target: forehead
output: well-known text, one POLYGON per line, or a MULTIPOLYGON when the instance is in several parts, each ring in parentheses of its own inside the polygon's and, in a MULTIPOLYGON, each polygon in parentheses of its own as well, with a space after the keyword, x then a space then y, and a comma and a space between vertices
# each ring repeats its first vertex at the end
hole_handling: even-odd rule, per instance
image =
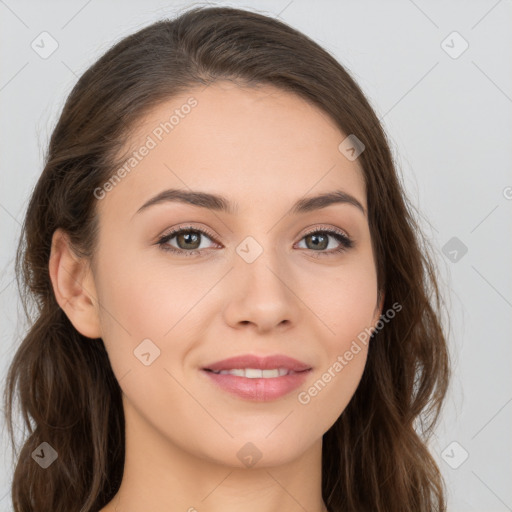
POLYGON ((218 82, 206 87, 194 88, 158 105, 146 114, 133 129, 126 145, 127 152, 122 179, 113 186, 99 206, 111 203, 125 215, 132 214, 148 197, 168 188, 190 188, 234 197, 242 207, 248 202, 261 205, 276 201, 284 203, 305 195, 341 188, 353 195, 366 207, 363 173, 358 161, 349 161, 337 148, 346 136, 326 113, 295 94, 267 85, 243 88, 229 82, 218 82))

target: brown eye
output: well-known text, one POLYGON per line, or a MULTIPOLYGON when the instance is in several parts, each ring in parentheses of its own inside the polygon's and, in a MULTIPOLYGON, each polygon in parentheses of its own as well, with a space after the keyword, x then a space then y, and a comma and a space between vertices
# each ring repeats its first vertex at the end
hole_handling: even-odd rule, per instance
POLYGON ((324 256, 328 256, 340 253, 353 247, 353 241, 347 236, 344 233, 332 230, 317 230, 307 233, 302 240, 305 240, 306 249, 318 253, 314 255, 315 257, 324 256), (327 250, 331 244, 330 240, 331 238, 336 240, 340 246, 331 247, 331 250, 327 250))
POLYGON ((204 238, 213 241, 213 236, 201 229, 189 227, 185 228, 181 227, 174 230, 160 238, 157 243, 163 250, 187 256, 194 255, 200 252, 208 247, 201 247, 204 238), (175 243, 176 245, 169 243, 174 239, 176 239, 175 243))
POLYGON ((200 244, 200 239, 202 235, 195 232, 187 231, 183 231, 173 237, 176 238, 176 242, 180 249, 197 249, 200 244))
POLYGON ((305 237, 305 240, 311 242, 311 247, 306 241, 306 246, 311 249, 327 249, 329 242, 329 236, 325 234, 320 234, 314 233, 305 237))

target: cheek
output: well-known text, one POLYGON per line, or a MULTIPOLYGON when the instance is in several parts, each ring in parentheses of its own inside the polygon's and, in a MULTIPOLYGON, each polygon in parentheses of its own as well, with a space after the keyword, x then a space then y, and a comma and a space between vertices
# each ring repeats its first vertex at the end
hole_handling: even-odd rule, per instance
POLYGON ((328 363, 317 371, 315 376, 304 389, 300 390, 297 396, 297 402, 303 417, 310 421, 312 430, 318 429, 320 424, 322 433, 324 433, 331 427, 344 411, 352 398, 358 386, 365 367, 368 349, 366 344, 356 342, 348 345, 347 349, 331 357, 328 363))
POLYGON ((108 328, 117 330, 125 328, 125 332, 129 331, 133 339, 148 337, 162 338, 186 313, 207 289, 206 283, 186 270, 176 268, 173 272, 167 271, 142 260, 124 255, 122 259, 118 258, 115 262, 108 262, 102 267, 99 279, 101 286, 99 293, 104 309, 102 319, 108 328))
POLYGON ((113 370, 118 378, 130 369, 137 368, 141 365, 140 360, 136 359, 138 351, 145 347, 144 353, 148 350, 157 356, 151 366, 162 366, 170 368, 190 349, 187 333, 197 319, 194 309, 200 310, 202 305, 201 300, 215 282, 192 269, 177 268, 170 272, 168 267, 166 273, 156 266, 146 265, 126 254, 122 258, 107 260, 98 273, 98 298, 100 302, 100 318, 103 339, 108 352, 113 370), (172 344, 172 351, 167 350, 172 344))
POLYGON ((345 266, 334 272, 320 276, 315 281, 316 285, 307 292, 310 308, 321 322, 325 334, 323 338, 327 344, 326 348, 331 353, 347 350, 352 340, 356 338, 359 334, 372 326, 377 305, 377 288, 376 275, 373 262, 361 258, 361 261, 345 266))
POLYGON ((338 277, 334 279, 317 280, 318 288, 308 294, 312 310, 314 304, 316 316, 321 319, 322 331, 321 343, 324 355, 321 365, 317 370, 313 380, 308 382, 308 386, 300 390, 297 400, 309 418, 322 418, 325 431, 333 424, 347 406, 358 386, 366 364, 368 345, 377 304, 377 285, 373 262, 355 264, 338 273, 338 277))
POLYGON ((318 315, 322 320, 321 348, 324 356, 312 379, 298 392, 297 401, 304 410, 304 414, 312 421, 321 418, 324 432, 330 428, 347 406, 358 386, 365 368, 371 331, 377 300, 376 281, 371 267, 361 267, 357 269, 355 265, 351 270, 336 280, 332 280, 328 286, 324 286, 324 293, 316 295, 317 300, 313 301, 318 307, 318 315))

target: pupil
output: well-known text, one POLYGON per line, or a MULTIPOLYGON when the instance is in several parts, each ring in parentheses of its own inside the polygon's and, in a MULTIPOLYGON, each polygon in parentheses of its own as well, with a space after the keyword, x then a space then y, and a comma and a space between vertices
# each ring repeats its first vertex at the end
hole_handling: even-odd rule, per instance
POLYGON ((188 240, 190 237, 195 238, 195 242, 196 244, 197 242, 199 237, 197 233, 193 233, 189 232, 182 235, 181 235, 184 239, 185 237, 185 244, 195 243, 192 241, 192 242, 188 240))
POLYGON ((315 240, 314 245, 318 248, 319 245, 324 249, 326 248, 325 242, 327 239, 327 237, 323 235, 310 235, 311 239, 314 240, 315 240), (320 244, 318 243, 318 239, 322 239, 322 238, 324 239, 324 243, 322 245, 321 241, 320 244))

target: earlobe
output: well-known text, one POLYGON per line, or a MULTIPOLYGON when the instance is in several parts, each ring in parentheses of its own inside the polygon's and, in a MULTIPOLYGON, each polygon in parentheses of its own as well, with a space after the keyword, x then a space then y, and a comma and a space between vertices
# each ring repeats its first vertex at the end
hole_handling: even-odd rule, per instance
POLYGON ((67 234, 60 228, 53 233, 49 267, 49 272, 56 300, 78 332, 87 337, 93 339, 101 337, 101 333, 98 310, 98 303, 94 283, 88 261, 77 256, 72 250, 67 234))

